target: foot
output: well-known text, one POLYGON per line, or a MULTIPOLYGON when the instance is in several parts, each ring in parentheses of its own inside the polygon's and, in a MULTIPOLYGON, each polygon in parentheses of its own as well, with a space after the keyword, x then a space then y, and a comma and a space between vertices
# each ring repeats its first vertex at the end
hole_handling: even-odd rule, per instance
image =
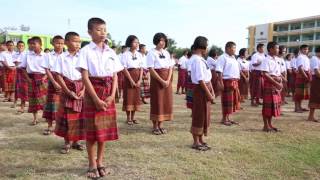
POLYGON ((77 149, 75 150, 81 151, 85 150, 84 146, 78 143, 73 143, 72 145, 72 149, 77 149))
POLYGON ((269 128, 265 127, 261 130, 265 132, 270 132, 272 130, 269 128))
POLYGON ((138 124, 140 123, 136 120, 132 120, 133 124, 138 124))
POLYGON ((49 129, 45 129, 43 133, 43 135, 51 135, 53 131, 51 130, 53 129, 47 128, 49 129))
POLYGON ((38 123, 38 121, 34 121, 30 124, 33 126, 37 125, 38 123))
POLYGON ((61 154, 68 154, 70 151, 70 147, 71 149, 70 144, 65 144, 67 145, 64 145, 60 151, 61 154))
POLYGON ((159 128, 160 132, 163 134, 167 134, 168 133, 166 129, 162 128, 159 128))
POLYGON ((319 121, 313 118, 308 118, 307 122, 308 121, 315 122, 319 122, 319 121))
POLYGON ((199 151, 205 151, 209 150, 208 147, 204 146, 200 144, 194 144, 194 146, 193 144, 191 148, 199 151))
POLYGON ((302 107, 302 111, 306 111, 304 112, 309 111, 309 109, 303 108, 302 107))
POLYGON ((153 129, 152 133, 155 135, 161 135, 163 133, 159 130, 161 129, 153 129))
POLYGON ((133 126, 133 121, 129 120, 131 121, 127 121, 127 124, 131 126, 132 124, 133 126))
POLYGON ((95 168, 89 168, 87 171, 87 178, 92 179, 98 179, 100 176, 98 170, 95 168))
POLYGON ((230 120, 228 121, 232 124, 239 125, 239 123, 235 121, 230 120))
POLYGON ((231 122, 227 121, 223 121, 220 123, 226 126, 231 126, 233 124, 231 122))
POLYGON ((19 110, 15 113, 18 115, 25 113, 24 112, 24 110, 19 110))
POLYGON ((98 166, 97 169, 100 177, 103 177, 110 174, 110 170, 109 172, 104 166, 98 166))
POLYGON ((207 149, 210 150, 211 148, 208 144, 204 142, 200 142, 202 146, 209 148, 207 149))

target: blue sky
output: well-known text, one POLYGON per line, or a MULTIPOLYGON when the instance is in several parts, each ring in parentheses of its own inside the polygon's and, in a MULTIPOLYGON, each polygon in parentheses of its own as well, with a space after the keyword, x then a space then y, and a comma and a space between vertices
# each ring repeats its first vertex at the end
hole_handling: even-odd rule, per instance
POLYGON ((63 35, 68 31, 76 31, 82 36, 87 36, 87 20, 91 17, 102 17, 107 23, 107 28, 114 40, 125 42, 127 36, 131 34, 137 35, 141 43, 147 44, 149 48, 153 47, 152 42, 153 35, 157 32, 163 32, 177 41, 179 47, 190 47, 196 36, 201 35, 205 36, 209 39, 209 43, 223 47, 225 43, 230 40, 235 41, 240 49, 247 46, 247 26, 255 24, 264 24, 264 23, 308 16, 320 15, 320 0, 293 0, 289 1, 273 0, 222 0, 218 1, 212 0, 127 0, 120 1, 113 0, 31 0, 27 1, 19 0, 0 0, 1 4, 0 28, 6 26, 18 26, 22 24, 29 25, 32 33, 50 34, 54 35, 58 34, 63 35), (67 23, 70 18, 70 24, 67 23))

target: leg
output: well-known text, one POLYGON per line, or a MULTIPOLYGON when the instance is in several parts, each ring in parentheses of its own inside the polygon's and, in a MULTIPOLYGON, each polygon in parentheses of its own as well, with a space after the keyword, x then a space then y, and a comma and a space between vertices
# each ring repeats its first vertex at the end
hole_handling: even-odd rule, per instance
POLYGON ((36 125, 38 123, 37 116, 37 112, 33 112, 33 120, 32 125, 36 125))
POLYGON ((109 172, 107 172, 103 164, 104 156, 105 142, 98 142, 97 157, 97 167, 100 177, 103 177, 109 174, 111 173, 109 172))
POLYGON ((268 122, 268 118, 265 116, 263 116, 263 120, 264 124, 263 131, 268 132, 270 131, 270 128, 268 122))
POLYGON ((163 127, 163 122, 160 122, 159 120, 158 124, 158 128, 161 132, 163 134, 167 134, 167 130, 164 128, 163 127))
POLYGON ((97 170, 96 154, 95 147, 95 142, 93 141, 86 141, 87 150, 89 163, 89 169, 87 175, 88 178, 95 178, 99 177, 99 174, 97 170))
POLYGON ((314 108, 310 108, 309 117, 308 116, 308 121, 318 122, 320 121, 316 120, 314 116, 315 110, 314 108))
POLYGON ((131 112, 132 111, 126 111, 127 119, 127 124, 129 125, 133 125, 133 123, 131 119, 131 114, 130 116, 131 112))
POLYGON ((139 124, 137 120, 136 121, 134 117, 135 115, 135 111, 131 111, 131 119, 134 124, 139 124))
POLYGON ((71 148, 69 139, 66 137, 64 139, 65 142, 63 147, 60 152, 62 154, 68 154, 70 152, 70 148, 71 148))

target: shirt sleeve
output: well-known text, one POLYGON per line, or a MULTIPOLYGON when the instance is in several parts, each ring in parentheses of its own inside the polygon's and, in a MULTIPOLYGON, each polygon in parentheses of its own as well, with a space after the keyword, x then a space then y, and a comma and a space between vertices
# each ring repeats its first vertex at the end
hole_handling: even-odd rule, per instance
POLYGON ((62 74, 62 57, 60 57, 62 56, 58 57, 56 61, 55 61, 51 70, 51 71, 55 72, 59 74, 62 74))
POLYGON ((311 60, 310 65, 312 71, 318 69, 319 69, 319 62, 318 61, 314 56, 311 60))
POLYGON ((50 62, 51 55, 47 54, 45 55, 44 56, 44 61, 42 61, 41 66, 42 67, 46 69, 50 69, 49 64, 49 60, 50 62))
POLYGON ((260 67, 261 71, 268 72, 270 72, 269 59, 267 58, 263 60, 260 67))
POLYGON ((154 68, 155 67, 154 63, 155 65, 155 58, 156 58, 153 52, 149 52, 147 55, 146 60, 147 58, 147 68, 154 68))
POLYGON ((220 56, 217 61, 216 66, 216 67, 215 71, 223 73, 225 64, 225 58, 222 56, 220 56))
POLYGON ((22 55, 21 59, 21 63, 20 63, 19 67, 24 68, 28 67, 27 66, 27 57, 28 57, 27 53, 23 55, 22 55))
POLYGON ((195 80, 198 82, 202 80, 205 80, 205 76, 204 67, 201 61, 202 60, 196 60, 193 64, 194 68, 193 68, 194 70, 195 80))
POLYGON ((114 64, 113 73, 116 73, 123 70, 124 68, 120 61, 118 56, 114 53, 113 55, 114 57, 113 56, 114 60, 114 64))
POLYGON ((78 60, 76 64, 76 69, 81 72, 82 69, 87 70, 88 70, 88 66, 87 53, 85 48, 83 49, 80 50, 80 51, 78 60))
POLYGON ((124 68, 128 68, 127 59, 127 58, 126 54, 122 54, 119 59, 120 59, 120 61, 124 68))

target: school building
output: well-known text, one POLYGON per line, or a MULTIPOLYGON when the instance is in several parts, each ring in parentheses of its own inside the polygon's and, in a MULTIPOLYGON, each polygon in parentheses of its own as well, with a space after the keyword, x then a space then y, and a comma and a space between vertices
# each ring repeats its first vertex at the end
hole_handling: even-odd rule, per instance
POLYGON ((258 43, 262 43, 266 45, 270 41, 277 41, 280 45, 284 45, 288 48, 288 52, 292 52, 296 49, 302 44, 306 44, 310 46, 310 51, 314 51, 316 47, 320 46, 320 15, 316 15, 318 16, 313 16, 301 18, 282 21, 264 24, 254 25, 248 27, 248 50, 250 54, 254 52, 255 48, 258 43))

